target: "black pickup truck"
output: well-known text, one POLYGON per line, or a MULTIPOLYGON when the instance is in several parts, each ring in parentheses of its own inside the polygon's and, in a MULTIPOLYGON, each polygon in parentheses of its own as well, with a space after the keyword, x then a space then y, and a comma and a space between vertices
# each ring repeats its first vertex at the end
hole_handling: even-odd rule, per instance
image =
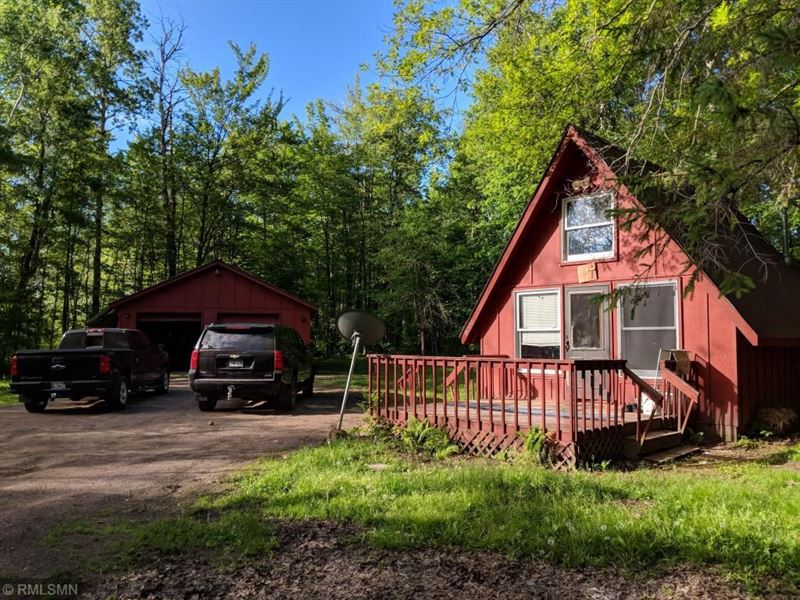
POLYGON ((161 394, 169 390, 169 355, 153 343, 142 331, 128 329, 100 328, 71 330, 64 334, 57 350, 25 350, 17 352, 10 360, 11 391, 17 394, 29 412, 43 412, 49 400, 62 397, 77 401, 85 397, 101 397, 114 409, 123 409, 132 390, 152 389, 161 394))

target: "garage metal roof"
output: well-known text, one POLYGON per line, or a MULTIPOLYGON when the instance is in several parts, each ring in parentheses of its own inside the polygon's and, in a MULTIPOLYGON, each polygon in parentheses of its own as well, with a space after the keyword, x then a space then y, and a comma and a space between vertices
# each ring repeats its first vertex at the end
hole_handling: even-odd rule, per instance
POLYGON ((221 260, 217 259, 204 265, 177 275, 151 286, 117 300, 109 304, 108 310, 115 310, 131 302, 139 299, 154 292, 174 285, 204 272, 216 269, 224 269, 249 280, 253 283, 292 300, 314 312, 318 311, 318 307, 283 289, 270 284, 247 272, 221 260))

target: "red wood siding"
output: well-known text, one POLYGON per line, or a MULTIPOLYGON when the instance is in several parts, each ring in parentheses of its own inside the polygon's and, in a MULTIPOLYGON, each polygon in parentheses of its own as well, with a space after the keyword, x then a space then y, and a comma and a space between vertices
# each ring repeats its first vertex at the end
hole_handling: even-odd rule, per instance
POLYGON ((255 313, 246 313, 234 312, 232 313, 219 313, 217 322, 222 323, 257 323, 266 324, 280 322, 280 318, 278 314, 255 313))
POLYGON ((746 427, 760 408, 788 407, 800 411, 800 348, 791 346, 757 347, 753 346, 743 336, 737 335, 739 366, 739 389, 742 425, 746 427))
POLYGON ((240 315, 242 320, 271 318, 282 324, 293 327, 307 343, 311 338, 312 309, 296 301, 292 298, 271 290, 251 279, 225 267, 216 269, 200 270, 197 274, 181 279, 139 296, 117 302, 118 326, 136 328, 138 315, 165 319, 174 314, 181 316, 193 313, 200 315, 203 326, 224 319, 230 322, 240 315))

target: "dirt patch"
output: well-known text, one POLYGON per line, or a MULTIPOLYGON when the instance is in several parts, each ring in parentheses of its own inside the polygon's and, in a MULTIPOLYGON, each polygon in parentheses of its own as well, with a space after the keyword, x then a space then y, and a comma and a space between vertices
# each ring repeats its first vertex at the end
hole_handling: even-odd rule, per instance
POLYGON ((800 463, 787 462, 787 453, 790 448, 800 443, 800 436, 795 435, 786 438, 761 440, 757 441, 753 447, 746 447, 732 443, 720 444, 705 448, 699 453, 677 464, 682 467, 689 468, 715 467, 721 464, 754 463, 783 466, 789 468, 797 468, 800 463))
MULTIPOLYGON (((43 577, 63 571, 83 573, 86 556, 77 556, 43 542, 49 530, 64 522, 105 515, 109 518, 154 516, 199 493, 218 490, 230 473, 257 458, 324 441, 335 426, 341 395, 321 394, 312 399, 299 401, 295 412, 280 412, 264 407, 243 408, 237 401, 223 402, 215 413, 200 413, 185 379, 175 378, 172 391, 165 396, 135 397, 124 411, 109 411, 104 402, 58 400, 42 414, 28 414, 21 405, 0 407, 0 524, 0 577, 43 577)), ((358 424, 361 416, 354 399, 345 419, 348 427, 358 424)))
MULTIPOLYGON (((129 573, 86 590, 86 596, 93 598, 291 598, 372 599, 397 598, 564 598, 587 599, 690 599, 694 600, 741 599, 750 598, 740 587, 717 576, 694 569, 676 568, 673 573, 649 577, 643 574, 624 574, 608 569, 586 568, 567 569, 532 560, 516 560, 494 552, 469 552, 452 549, 435 549, 400 552, 376 549, 357 541, 358 532, 353 526, 333 523, 280 521, 274 523, 281 545, 272 557, 249 564, 220 567, 213 560, 183 557, 153 559, 129 573)), ((763 597, 786 598, 787 593, 775 593, 763 597)))

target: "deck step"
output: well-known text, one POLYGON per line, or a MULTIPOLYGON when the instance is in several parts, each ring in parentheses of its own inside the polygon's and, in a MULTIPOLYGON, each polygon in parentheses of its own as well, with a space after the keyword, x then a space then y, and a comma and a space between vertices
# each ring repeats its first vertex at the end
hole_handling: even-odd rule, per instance
POLYGON ((678 446, 643 456, 642 459, 647 462, 658 465, 685 458, 701 450, 700 447, 687 444, 683 444, 678 446))
POLYGON ((682 443, 682 435, 679 431, 665 429, 649 430, 640 448, 636 435, 628 436, 624 439, 624 447, 623 449, 625 457, 631 459, 676 447, 682 443))

